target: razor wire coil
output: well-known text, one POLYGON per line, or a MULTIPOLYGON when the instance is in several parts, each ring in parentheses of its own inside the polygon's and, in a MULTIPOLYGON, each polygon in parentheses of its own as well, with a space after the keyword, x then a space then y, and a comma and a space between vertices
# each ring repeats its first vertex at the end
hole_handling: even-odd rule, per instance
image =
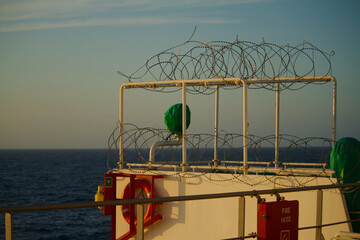
MULTIPOLYGON (((233 42, 219 41, 203 42, 192 40, 195 30, 190 39, 184 43, 160 52, 151 57, 138 69, 130 75, 128 75, 118 70, 118 74, 126 79, 130 82, 177 80, 194 79, 228 78, 255 79, 276 79, 284 77, 291 77, 299 79, 306 77, 317 76, 327 76, 332 74, 331 58, 335 52, 328 53, 319 49, 307 41, 295 46, 287 45, 278 45, 264 41, 257 43, 246 41, 240 41, 237 39, 233 42)), ((214 86, 195 86, 187 88, 187 92, 193 94, 211 94, 216 91, 214 86)), ((295 90, 304 87, 310 83, 279 83, 280 90, 288 89, 295 90)), ((275 91, 276 85, 272 84, 259 83, 251 84, 249 88, 260 88, 275 91)), ((170 92, 178 91, 181 88, 173 89, 158 88, 154 89, 148 88, 149 91, 170 92)), ((234 84, 230 84, 221 88, 232 89, 242 87, 234 84)))

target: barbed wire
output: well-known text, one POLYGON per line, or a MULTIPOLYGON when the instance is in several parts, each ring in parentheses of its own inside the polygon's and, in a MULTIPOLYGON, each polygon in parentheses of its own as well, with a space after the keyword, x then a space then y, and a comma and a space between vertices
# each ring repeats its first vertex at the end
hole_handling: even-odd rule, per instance
MULTIPOLYGON (((283 45, 278 45, 264 41, 257 43, 246 41, 241 41, 237 39, 233 42, 219 41, 203 42, 192 40, 197 28, 195 28, 193 33, 189 39, 184 43, 165 50, 151 57, 138 69, 130 75, 118 71, 119 75, 125 78, 130 82, 175 80, 221 78, 263 79, 275 79, 285 77, 292 77, 300 79, 305 77, 318 76, 326 76, 332 74, 331 58, 334 54, 334 52, 327 53, 319 49, 309 42, 305 41, 295 46, 289 44, 283 45)), ((187 88, 187 91, 192 94, 212 94, 215 90, 214 86, 195 86, 187 88)), ((289 89, 295 90, 303 87, 310 83, 280 83, 280 90, 289 89)), ((272 84, 251 84, 250 88, 261 88, 269 90, 275 90, 276 85, 272 84)), ((171 89, 159 88, 156 89, 150 88, 147 90, 163 92, 172 92, 180 90, 180 88, 171 89)), ((229 83, 224 89, 232 89, 242 87, 237 85, 229 83)))
MULTIPOLYGON (((213 162, 214 158, 214 134, 190 134, 186 135, 187 150, 187 162, 193 169, 192 174, 182 175, 186 178, 191 178, 208 173, 229 172, 226 178, 218 180, 210 179, 207 175, 208 181, 223 181, 236 180, 241 181, 253 186, 266 181, 272 182, 277 185, 283 185, 277 181, 277 177, 292 170, 285 164, 292 163, 317 163, 310 167, 325 171, 319 171, 318 175, 311 175, 305 182, 313 181, 317 177, 326 175, 325 168, 329 163, 329 158, 331 151, 332 139, 311 137, 305 138, 300 138, 290 135, 279 135, 280 147, 279 151, 280 171, 267 175, 274 166, 275 162, 274 144, 276 136, 272 135, 263 137, 252 135, 247 136, 248 162, 250 166, 264 166, 260 173, 266 177, 256 182, 249 182, 243 174, 236 174, 242 172, 242 170, 234 171, 234 167, 238 166, 241 167, 243 160, 243 135, 235 133, 228 133, 221 131, 217 137, 218 145, 217 149, 219 165, 221 169, 215 166, 213 162)), ((176 175, 182 172, 180 165, 182 161, 182 147, 181 143, 177 146, 157 147, 155 156, 156 160, 153 163, 159 168, 148 167, 150 155, 149 152, 151 145, 157 142, 163 142, 167 140, 169 134, 168 130, 148 127, 141 128, 133 124, 127 123, 122 126, 123 149, 122 154, 124 165, 142 164, 142 168, 130 167, 131 170, 137 172, 149 172, 159 173, 160 169, 172 166, 174 171, 169 171, 169 174, 176 175)), ((108 166, 110 170, 118 167, 119 155, 118 143, 119 139, 119 128, 116 128, 109 138, 109 145, 108 166)), ((297 181, 296 176, 292 181, 297 181)), ((298 184, 306 184, 303 182, 298 184)))

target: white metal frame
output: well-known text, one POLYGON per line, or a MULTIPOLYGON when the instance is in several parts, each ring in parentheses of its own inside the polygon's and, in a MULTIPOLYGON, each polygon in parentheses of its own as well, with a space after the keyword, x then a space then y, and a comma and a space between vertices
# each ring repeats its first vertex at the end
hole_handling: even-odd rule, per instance
POLYGON ((288 78, 254 79, 228 78, 203 79, 181 80, 176 80, 149 82, 139 82, 135 83, 131 82, 122 84, 120 88, 119 109, 119 161, 118 163, 120 170, 125 164, 123 157, 123 148, 124 100, 124 89, 141 88, 176 87, 182 87, 182 127, 182 161, 181 166, 184 172, 187 167, 186 136, 186 88, 193 86, 216 86, 215 99, 215 106, 214 147, 214 167, 218 167, 217 144, 219 117, 219 87, 227 85, 242 85, 243 89, 243 167, 245 174, 248 167, 247 141, 249 124, 247 117, 247 86, 251 84, 259 84, 263 83, 270 84, 276 84, 276 109, 275 132, 275 168, 278 168, 279 164, 279 127, 280 119, 279 115, 280 109, 280 91, 279 84, 283 83, 322 82, 333 82, 333 96, 332 139, 333 145, 336 140, 336 79, 332 76, 317 76, 313 77, 306 77, 300 78, 292 77, 288 78))

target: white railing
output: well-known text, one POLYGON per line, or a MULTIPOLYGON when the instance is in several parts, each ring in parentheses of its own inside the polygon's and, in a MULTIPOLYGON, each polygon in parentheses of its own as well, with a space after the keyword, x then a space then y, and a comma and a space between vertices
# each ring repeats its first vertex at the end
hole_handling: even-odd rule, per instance
MULTIPOLYGON (((16 212, 41 211, 82 208, 90 208, 121 205, 128 205, 132 204, 137 205, 137 219, 143 219, 144 212, 143 208, 143 204, 185 201, 203 200, 221 198, 239 197, 240 215, 240 228, 239 235, 234 239, 242 239, 250 237, 255 237, 257 235, 245 236, 244 232, 245 226, 245 197, 248 196, 260 198, 261 195, 275 195, 280 199, 280 194, 293 192, 312 191, 317 190, 316 219, 316 226, 312 226, 300 228, 298 230, 303 230, 312 228, 316 228, 316 240, 321 240, 321 231, 322 227, 327 226, 351 222, 352 221, 341 222, 322 225, 322 216, 323 194, 322 190, 326 189, 358 187, 360 186, 360 182, 355 183, 325 185, 302 187, 288 188, 261 190, 257 191, 255 190, 251 191, 235 192, 211 194, 166 197, 137 199, 125 199, 108 201, 77 203, 66 203, 43 205, 22 206, 0 207, 0 213, 5 213, 5 226, 6 240, 12 240, 13 225, 12 220, 12 214, 16 212)), ((137 239, 143 239, 144 235, 144 228, 143 221, 137 221, 137 239)), ((354 221, 360 221, 359 219, 354 221)))
POLYGON ((275 169, 279 168, 279 147, 280 97, 280 91, 279 84, 284 83, 310 83, 333 82, 332 95, 333 95, 332 106, 332 143, 336 143, 336 81, 334 77, 330 76, 316 76, 312 77, 306 77, 298 78, 292 77, 288 78, 254 79, 228 78, 180 80, 148 82, 139 82, 135 83, 131 82, 123 84, 120 88, 119 109, 119 159, 118 163, 120 170, 125 164, 123 157, 123 135, 124 131, 123 127, 124 123, 124 90, 136 88, 154 88, 175 87, 182 88, 182 123, 182 161, 180 165, 184 171, 188 166, 187 162, 186 143, 186 93, 187 87, 198 86, 216 86, 215 93, 215 109, 214 132, 214 154, 213 158, 214 166, 217 167, 218 160, 217 151, 218 149, 217 142, 219 119, 219 96, 220 86, 237 85, 242 86, 243 90, 243 106, 242 110, 243 122, 242 130, 243 138, 243 165, 245 174, 248 166, 248 143, 248 127, 249 125, 247 113, 247 107, 248 103, 247 96, 247 87, 252 84, 276 84, 275 139, 275 156, 274 161, 275 165, 275 169))

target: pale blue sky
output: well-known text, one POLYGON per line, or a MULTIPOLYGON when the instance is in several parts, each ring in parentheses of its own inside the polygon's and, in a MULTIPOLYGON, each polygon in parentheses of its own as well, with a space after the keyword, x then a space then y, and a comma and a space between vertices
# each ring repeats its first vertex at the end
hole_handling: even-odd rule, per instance
MULTIPOLYGON (((190 36, 195 25, 197 29, 194 39, 204 42, 216 40, 234 41, 238 35, 239 40, 258 42, 263 40, 280 45, 286 44, 297 45, 307 40, 326 52, 336 51, 332 58, 333 74, 338 79, 338 138, 350 136, 360 139, 360 59, 360 1, 350 0, 310 0, 306 1, 284 0, 230 0, 224 1, 198 0, 192 1, 148 0, 132 0, 126 1, 104 0, 0 0, 0 148, 105 148, 108 136, 116 125, 118 113, 118 94, 120 85, 126 81, 115 72, 132 73, 154 54, 183 42, 190 36)), ((331 137, 328 111, 331 106, 331 85, 313 96, 312 91, 284 93, 281 115, 282 119, 281 132, 304 136, 331 137), (289 104, 297 104, 296 108, 289 104)), ((140 91, 127 99, 131 106, 126 108, 127 120, 144 126, 165 127, 162 121, 162 115, 171 104, 181 100, 180 94, 155 96, 151 93, 140 91)), ((250 132, 261 136, 273 134, 273 94, 265 91, 258 99, 255 92, 251 92, 249 98, 253 107, 249 112, 250 132), (259 121, 270 115, 270 121, 259 121)), ((189 96, 193 119, 189 130, 194 132, 209 131, 213 125, 213 97, 189 96), (211 119, 206 126, 203 119, 211 119)), ((222 112, 221 129, 241 131, 240 114, 226 115, 225 108, 238 99, 234 93, 222 95, 222 112)))

